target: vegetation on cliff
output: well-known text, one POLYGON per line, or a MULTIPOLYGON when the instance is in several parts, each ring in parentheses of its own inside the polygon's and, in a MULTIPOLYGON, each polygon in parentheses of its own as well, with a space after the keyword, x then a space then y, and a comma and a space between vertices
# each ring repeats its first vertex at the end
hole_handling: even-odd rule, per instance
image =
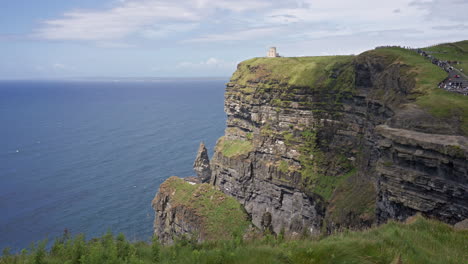
POLYGON ((269 58, 254 58, 240 63, 237 70, 233 75, 231 79, 240 85, 246 86, 250 83, 259 83, 267 87, 273 84, 277 87, 281 86, 300 87, 307 87, 314 88, 316 83, 320 82, 329 77, 326 73, 331 74, 332 70, 341 65, 352 62, 353 56, 324 56, 320 57, 291 57, 269 58))
POLYGON ((56 240, 50 250, 46 250, 44 242, 23 251, 19 254, 11 254, 8 250, 4 250, 0 263, 5 264, 15 263, 84 264, 92 263, 101 264, 136 263, 237 263, 369 263, 394 263, 391 261, 401 261, 396 263, 418 263, 435 264, 444 263, 451 264, 465 263, 468 259, 468 231, 456 231, 451 226, 438 222, 420 217, 415 217, 407 223, 391 222, 382 226, 359 232, 347 231, 329 236, 321 239, 303 238, 299 240, 288 240, 281 236, 275 237, 267 234, 252 240, 243 240, 241 236, 231 240, 223 240, 201 243, 181 239, 171 246, 161 246, 155 238, 152 243, 140 242, 129 242, 122 234, 115 237, 110 233, 98 238, 87 241, 82 235, 73 239, 66 236, 56 240))
MULTIPOLYGON (((426 48, 423 49, 424 51, 431 52, 439 59, 443 60, 452 61, 457 61, 464 65, 468 65, 468 41, 466 40, 458 42, 450 43, 446 43, 426 48)), ((465 66, 460 68, 466 68, 465 66)))
POLYGON ((205 239, 208 240, 223 238, 229 238, 236 234, 241 234, 249 225, 248 217, 243 208, 235 198, 225 195, 213 186, 208 184, 197 184, 193 185, 178 177, 171 177, 162 184, 160 188, 171 194, 171 206, 174 208, 181 206, 197 215, 202 221, 200 229, 204 234, 205 239))
POLYGON ((244 154, 246 154, 253 150, 253 146, 251 141, 249 140, 230 140, 223 138, 222 136, 217 143, 217 151, 221 151, 222 152, 224 156, 229 157, 238 156, 244 154))

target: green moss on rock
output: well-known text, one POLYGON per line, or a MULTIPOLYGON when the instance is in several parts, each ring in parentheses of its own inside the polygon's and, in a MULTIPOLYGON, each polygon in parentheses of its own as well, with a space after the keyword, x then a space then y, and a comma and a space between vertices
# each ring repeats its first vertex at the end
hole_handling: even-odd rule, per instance
POLYGON ((231 238, 233 234, 243 233, 249 225, 248 217, 245 211, 238 201, 234 198, 226 195, 211 185, 207 184, 201 184, 193 185, 177 177, 170 177, 159 188, 171 193, 171 206, 175 207, 182 206, 193 211, 196 215, 202 219, 203 225, 201 229, 205 234, 206 238, 210 240, 221 240, 231 238))
POLYGON ((247 154, 253 150, 253 146, 251 141, 249 140, 228 140, 223 137, 221 137, 218 142, 216 147, 218 152, 219 150, 224 156, 229 157, 239 156, 240 155, 247 154))

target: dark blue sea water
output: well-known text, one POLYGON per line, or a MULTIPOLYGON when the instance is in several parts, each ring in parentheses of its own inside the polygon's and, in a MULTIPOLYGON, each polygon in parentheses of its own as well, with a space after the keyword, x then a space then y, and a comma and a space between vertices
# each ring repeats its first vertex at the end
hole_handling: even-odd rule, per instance
POLYGON ((193 175, 192 166, 200 140, 205 142, 211 151, 216 141, 223 133, 225 118, 223 107, 224 80, 167 80, 155 82, 48 82, 42 81, 0 82, 0 249, 8 246, 15 250, 26 247, 32 242, 47 238, 52 239, 61 235, 66 227, 74 234, 83 233, 89 238, 101 235, 109 230, 115 233, 123 232, 130 240, 147 240, 151 237, 154 213, 151 207, 151 202, 161 183, 170 176, 175 175, 184 177, 193 175))

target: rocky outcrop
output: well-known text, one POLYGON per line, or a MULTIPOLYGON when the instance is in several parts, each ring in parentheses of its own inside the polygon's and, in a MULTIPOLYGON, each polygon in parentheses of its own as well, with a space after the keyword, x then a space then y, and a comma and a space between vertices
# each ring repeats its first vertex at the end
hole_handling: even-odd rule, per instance
POLYGON ((206 183, 210 181, 211 177, 210 160, 209 162, 208 152, 203 142, 201 142, 198 150, 196 158, 194 162, 193 167, 194 171, 196 172, 202 183, 206 183))
POLYGON ((454 227, 455 230, 468 230, 468 219, 466 219, 462 221, 455 224, 454 227))
POLYGON ((159 191, 153 200, 152 205, 153 209, 155 210, 154 233, 163 244, 172 244, 177 237, 185 236, 190 238, 195 235, 200 234, 200 230, 202 225, 202 220, 195 212, 193 208, 176 203, 173 198, 176 193, 175 188, 169 183, 179 181, 176 177, 170 177, 167 181, 160 185, 159 191))
POLYGON ((154 233, 163 244, 171 244, 177 239, 184 237, 191 240, 198 241, 231 239, 236 234, 242 234, 249 224, 247 215, 241 206, 234 198, 230 197, 215 189, 212 185, 206 184, 198 184, 173 176, 160 185, 159 191, 152 202, 152 206, 155 211, 154 229, 154 233))

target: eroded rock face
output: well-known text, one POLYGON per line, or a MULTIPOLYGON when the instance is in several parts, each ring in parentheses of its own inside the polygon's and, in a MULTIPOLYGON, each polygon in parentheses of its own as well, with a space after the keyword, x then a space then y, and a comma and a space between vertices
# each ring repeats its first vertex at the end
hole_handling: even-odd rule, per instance
POLYGON ((194 162, 193 167, 199 178, 200 178, 202 183, 205 183, 210 181, 211 177, 210 160, 209 162, 208 152, 203 142, 201 142, 198 150, 196 158, 194 162))
POLYGON ((175 238, 183 236, 190 238, 195 235, 195 236, 199 235, 202 225, 202 220, 192 208, 178 204, 174 204, 173 197, 175 194, 174 189, 167 184, 163 183, 152 202, 152 206, 155 212, 154 233, 158 237, 160 242, 164 244, 172 244, 175 238))
POLYGON ((379 144, 382 154, 376 166, 379 190, 378 207, 379 220, 384 221, 389 218, 404 219, 418 212, 424 215, 437 218, 451 224, 464 220, 468 215, 468 139, 463 136, 432 134, 418 132, 410 130, 391 128, 384 125, 377 127, 377 132, 384 137, 379 144))

